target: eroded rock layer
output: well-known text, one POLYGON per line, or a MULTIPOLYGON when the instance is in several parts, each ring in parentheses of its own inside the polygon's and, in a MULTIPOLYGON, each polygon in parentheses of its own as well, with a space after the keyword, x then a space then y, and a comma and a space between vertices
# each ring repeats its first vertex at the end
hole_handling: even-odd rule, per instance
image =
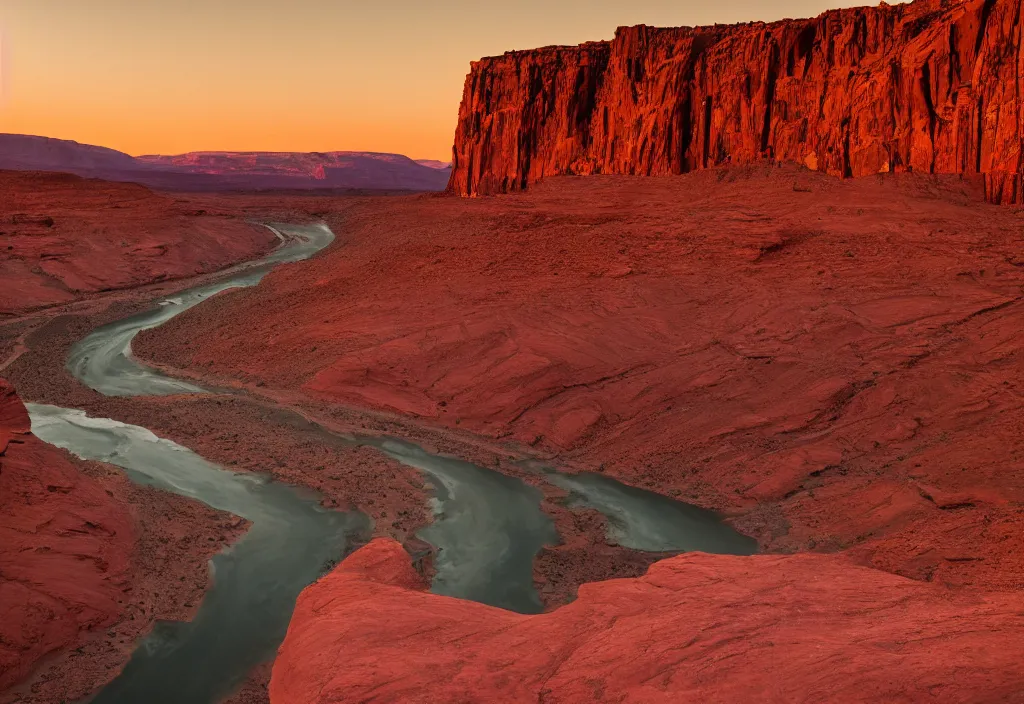
POLYGON ((62 454, 31 436, 29 418, 24 406, 8 382, 0 379, 0 534, 0 616, 0 691, 23 678, 44 655, 77 643, 84 632, 114 623, 123 587, 128 583, 129 557, 137 537, 133 521, 99 483, 78 473, 62 454))
POLYGON ((1021 203, 1021 0, 922 0, 904 5, 829 11, 814 19, 708 27, 653 28, 645 26, 620 28, 612 41, 507 53, 475 62, 466 81, 455 140, 453 171, 448 189, 463 196, 517 190, 548 175, 566 174, 670 175, 727 164, 771 160, 793 161, 836 176, 853 177, 892 171, 983 174, 987 199, 999 203, 1021 203))

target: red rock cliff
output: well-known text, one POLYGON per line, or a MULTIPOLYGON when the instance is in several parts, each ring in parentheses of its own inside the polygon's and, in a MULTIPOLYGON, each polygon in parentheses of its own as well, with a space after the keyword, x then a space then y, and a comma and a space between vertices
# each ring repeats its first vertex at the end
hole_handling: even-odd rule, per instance
POLYGON ((456 134, 449 190, 463 196, 517 190, 548 175, 567 174, 671 175, 726 164, 771 159, 794 161, 836 176, 852 177, 890 171, 984 174, 987 199, 1000 203, 1021 203, 1021 0, 920 0, 905 5, 830 11, 814 19, 708 27, 659 29, 643 26, 620 28, 612 41, 516 52, 475 62, 466 81, 456 134))

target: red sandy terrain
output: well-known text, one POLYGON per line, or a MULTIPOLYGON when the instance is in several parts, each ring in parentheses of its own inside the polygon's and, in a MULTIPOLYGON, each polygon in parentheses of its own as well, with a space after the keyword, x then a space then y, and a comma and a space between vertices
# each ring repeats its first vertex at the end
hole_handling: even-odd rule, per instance
POLYGON ((273 274, 256 290, 222 296, 137 339, 136 353, 213 378, 243 378, 267 388, 302 390, 311 400, 372 408, 498 440, 565 467, 600 469, 631 483, 724 511, 768 550, 844 550, 860 562, 918 579, 999 589, 1024 586, 1022 347, 1024 340, 1020 214, 984 203, 965 183, 910 176, 844 181, 789 168, 702 172, 674 179, 589 178, 552 180, 521 196, 476 200, 427 197, 357 202, 331 220, 344 243, 306 263, 273 274))
POLYGON ((172 196, 156 194, 141 186, 83 179, 72 175, 0 171, 0 309, 0 313, 10 313, 45 305, 70 302, 97 291, 125 288, 217 270, 270 249, 277 241, 266 228, 250 224, 230 214, 216 214, 194 209, 172 196))
POLYGON ((1019 593, 974 596, 852 565, 843 557, 818 555, 735 557, 690 554, 661 561, 642 578, 583 585, 578 601, 546 615, 527 616, 424 592, 404 550, 394 541, 377 540, 350 556, 332 573, 303 592, 273 671, 270 692, 272 704, 323 704, 362 701, 397 702, 733 702, 748 701, 911 702, 1014 702, 1024 691, 1024 677, 1019 668, 1020 643, 1024 640, 1024 597, 1019 593))
POLYGON ((243 529, 240 521, 173 496, 135 486, 112 467, 77 461, 32 436, 26 409, 7 382, 0 379, 0 702, 77 701, 111 678, 128 657, 136 641, 156 619, 185 619, 201 599, 207 580, 206 560, 223 542, 243 529))
MULTIPOLYGON (((606 698, 672 699, 778 691, 778 700, 898 697, 961 701, 974 691, 983 701, 1011 700, 1023 687, 1010 659, 1020 638, 1022 553, 1021 467, 1022 284, 1020 213, 984 204, 976 182, 905 175, 842 181, 790 167, 722 170, 671 178, 552 179, 522 195, 495 198, 287 199, 278 207, 325 216, 340 238, 317 259, 276 270, 259 288, 217 297, 137 341, 136 352, 213 380, 244 380, 265 395, 374 409, 417 423, 475 434, 565 467, 600 469, 627 481, 725 511, 766 550, 845 553, 747 558, 682 557, 658 564, 649 577, 584 587, 576 603, 543 616, 525 617, 418 593, 406 562, 378 544, 306 594, 275 669, 272 694, 277 702, 347 701, 378 684, 381 699, 520 691, 567 701, 592 698, 603 681, 606 698)), ((168 398, 162 422, 228 458, 239 432, 256 436, 208 401, 211 422, 175 418, 168 398)), ((331 476, 324 488, 345 495, 353 482, 331 476)), ((242 696, 261 697, 258 678, 242 696)), ((245 465, 257 458, 247 439, 245 465)), ((166 527, 184 527, 178 513, 166 527)))
POLYGON ((661 29, 640 26, 619 29, 612 41, 514 52, 474 62, 466 83, 456 132, 451 190, 462 195, 519 189, 546 176, 561 174, 613 174, 668 175, 727 164, 776 159, 797 162, 836 176, 863 176, 879 172, 984 173, 987 197, 994 202, 1020 203, 1024 192, 1021 155, 1021 0, 918 0, 914 3, 829 11, 816 19, 661 29))
POLYGON ((639 702, 718 693, 723 701, 778 687, 780 701, 826 699, 841 680, 847 699, 914 698, 933 690, 941 701, 961 701, 976 681, 984 702, 1024 691, 1005 652, 1020 640, 1019 598, 1024 570, 1024 398, 1024 279, 1020 213, 985 203, 978 183, 905 174, 843 181, 791 167, 735 169, 659 179, 604 177, 551 179, 522 195, 473 200, 424 197, 352 201, 327 215, 341 242, 319 257, 270 275, 258 289, 220 296, 137 340, 136 353, 214 379, 242 379, 268 393, 304 393, 311 403, 371 408, 421 423, 480 435, 565 468, 600 470, 633 484, 724 511, 767 552, 826 552, 840 555, 740 559, 693 556, 659 564, 649 578, 583 588, 576 603, 534 620, 366 583, 318 608, 336 577, 310 591, 278 660, 272 694, 277 702, 346 701, 372 692, 384 702, 416 692, 435 700, 475 691, 509 698, 547 688, 556 701, 589 700, 583 679, 639 702), (609 627, 620 607, 637 622, 571 658, 564 650, 609 627), (708 663, 713 651, 730 656, 719 665, 663 679, 672 662, 708 663), (632 675, 651 628, 664 629, 663 648, 632 675), (688 659, 689 622, 716 634, 688 659), (653 587, 669 572, 682 593, 653 587), (776 659, 766 659, 764 647, 787 643, 776 659))

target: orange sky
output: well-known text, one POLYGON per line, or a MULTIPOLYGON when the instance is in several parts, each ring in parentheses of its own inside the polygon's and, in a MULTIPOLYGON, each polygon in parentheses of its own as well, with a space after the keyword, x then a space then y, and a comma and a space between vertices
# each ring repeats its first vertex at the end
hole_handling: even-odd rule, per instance
POLYGON ((810 16, 830 7, 864 4, 831 0, 489 0, 0 0, 0 132, 38 134, 112 147, 131 153, 177 153, 194 150, 271 150, 294 151, 359 150, 398 152, 417 158, 449 159, 462 85, 471 60, 509 50, 610 38, 616 26, 641 23, 671 26, 810 16))

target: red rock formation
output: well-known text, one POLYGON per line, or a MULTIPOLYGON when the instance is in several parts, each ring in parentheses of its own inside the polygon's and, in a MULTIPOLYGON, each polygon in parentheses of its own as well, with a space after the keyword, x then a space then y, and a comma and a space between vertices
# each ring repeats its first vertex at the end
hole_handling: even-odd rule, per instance
POLYGON ((859 176, 888 171, 984 174, 987 198, 1000 204, 1022 201, 1021 153, 1021 0, 920 0, 904 5, 829 11, 814 19, 724 26, 660 29, 641 26, 619 29, 612 41, 516 52, 475 62, 467 79, 457 127, 450 190, 463 196, 520 189, 553 174, 678 174, 697 169, 769 159, 793 161, 838 176, 859 176))
POLYGON ((546 615, 526 616, 410 589, 417 577, 400 545, 380 539, 359 550, 326 577, 303 592, 274 667, 270 690, 271 704, 331 704, 356 701, 451 702, 540 701, 550 702, 807 701, 863 702, 927 700, 931 702, 1012 701, 1024 690, 1024 676, 1019 669, 1019 647, 1024 638, 1024 597, 1018 592, 969 596, 851 564, 842 557, 815 555, 736 557, 689 554, 656 563, 645 577, 583 585, 578 601, 546 615))

